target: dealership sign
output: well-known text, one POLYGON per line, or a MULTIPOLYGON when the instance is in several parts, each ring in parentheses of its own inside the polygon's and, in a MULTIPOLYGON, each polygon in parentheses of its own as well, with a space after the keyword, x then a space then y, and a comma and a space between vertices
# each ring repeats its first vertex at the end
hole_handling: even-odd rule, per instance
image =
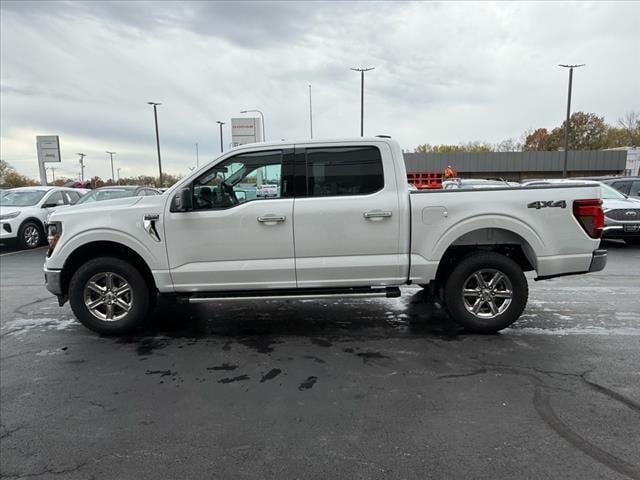
POLYGON ((261 118, 231 118, 232 142, 232 146, 236 146, 251 143, 255 143, 263 141, 262 136, 262 129, 261 118))
POLYGON ((43 185, 47 185, 46 169, 45 164, 47 162, 61 162, 59 136, 37 136, 36 139, 38 164, 39 168, 41 184, 43 185))

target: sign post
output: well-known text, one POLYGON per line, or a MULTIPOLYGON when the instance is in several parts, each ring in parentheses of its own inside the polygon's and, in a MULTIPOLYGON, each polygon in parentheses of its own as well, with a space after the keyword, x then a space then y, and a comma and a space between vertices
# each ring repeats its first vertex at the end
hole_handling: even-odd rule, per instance
POLYGON ((38 163, 41 183, 43 186, 47 186, 47 179, 45 162, 56 162, 60 164, 61 160, 59 140, 59 136, 36 136, 38 163))

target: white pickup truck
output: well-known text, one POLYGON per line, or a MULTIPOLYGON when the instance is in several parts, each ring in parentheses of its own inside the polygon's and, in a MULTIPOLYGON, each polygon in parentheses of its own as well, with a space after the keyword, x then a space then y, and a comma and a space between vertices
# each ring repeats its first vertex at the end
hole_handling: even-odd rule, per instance
POLYGON ((538 279, 603 270, 607 251, 598 249, 603 223, 599 186, 559 185, 461 190, 409 191, 402 151, 398 143, 387 137, 341 140, 251 144, 232 149, 186 177, 161 196, 125 198, 66 208, 53 214, 48 225, 49 250, 44 269, 47 288, 58 297, 61 306, 68 299, 77 318, 90 329, 105 334, 120 334, 134 329, 145 320, 160 294, 190 303, 299 298, 399 296, 401 285, 418 284, 438 295, 454 320, 473 332, 494 332, 513 324, 527 303, 528 287, 524 272, 535 270, 538 279), (276 196, 265 197, 247 193, 262 177, 279 186, 276 196))

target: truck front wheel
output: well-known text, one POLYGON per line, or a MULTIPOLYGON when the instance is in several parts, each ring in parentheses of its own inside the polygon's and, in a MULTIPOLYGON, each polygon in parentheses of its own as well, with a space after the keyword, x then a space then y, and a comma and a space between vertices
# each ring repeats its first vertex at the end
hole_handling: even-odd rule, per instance
POLYGON ((149 309, 149 289, 144 278, 136 268, 128 262, 112 257, 100 257, 89 261, 83 265, 73 274, 69 287, 69 299, 72 310, 79 321, 88 328, 100 334, 115 335, 123 334, 131 331, 142 324, 146 317, 149 309))
POLYGON ((462 258, 447 278, 444 295, 446 308, 453 319, 468 330, 477 333, 494 333, 507 327, 517 320, 526 306, 528 295, 528 284, 523 272, 518 264, 506 256, 492 252, 477 252, 462 258))

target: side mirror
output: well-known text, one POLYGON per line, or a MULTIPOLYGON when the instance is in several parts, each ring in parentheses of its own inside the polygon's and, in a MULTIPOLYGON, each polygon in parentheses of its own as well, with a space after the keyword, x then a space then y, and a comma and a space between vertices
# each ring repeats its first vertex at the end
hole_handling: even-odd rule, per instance
POLYGON ((44 203, 41 208, 50 208, 59 206, 57 204, 57 203, 44 203))
POLYGON ((187 187, 182 189, 174 196, 173 203, 174 208, 171 210, 174 211, 183 212, 188 211, 193 209, 191 189, 187 187))

